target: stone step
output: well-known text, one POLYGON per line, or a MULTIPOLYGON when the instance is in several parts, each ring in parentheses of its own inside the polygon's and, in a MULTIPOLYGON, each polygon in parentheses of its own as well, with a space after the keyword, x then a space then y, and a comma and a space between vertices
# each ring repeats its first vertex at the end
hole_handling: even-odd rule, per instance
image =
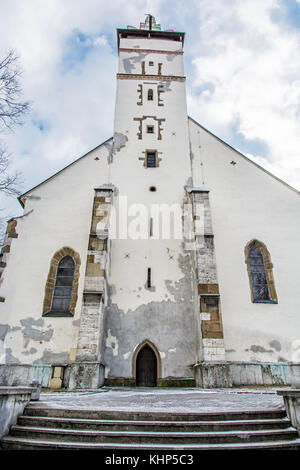
POLYGON ((29 405, 24 409, 24 415, 29 416, 55 417, 81 419, 119 420, 150 421, 167 421, 171 422, 178 421, 223 421, 244 420, 267 419, 280 419, 286 417, 286 412, 284 409, 276 410, 267 410, 233 411, 196 413, 166 412, 153 412, 131 411, 104 410, 86 409, 69 409, 57 408, 41 407, 29 405))
POLYGON ((16 425, 11 427, 11 437, 19 437, 28 438, 46 441, 81 442, 108 443, 117 442, 127 444, 162 444, 167 443, 168 445, 191 444, 215 444, 271 441, 275 440, 284 441, 296 439, 298 435, 297 431, 291 427, 285 429, 245 431, 201 432, 135 432, 125 431, 121 432, 69 429, 62 429, 21 426, 16 425))
POLYGON ((114 442, 109 444, 98 443, 68 442, 52 441, 34 440, 26 438, 22 438, 7 436, 2 438, 1 445, 2 449, 7 450, 83 450, 119 450, 144 451, 142 450, 167 451, 171 450, 180 452, 185 451, 218 450, 250 450, 269 449, 300 450, 300 438, 290 441, 268 441, 252 443, 245 442, 243 443, 204 444, 177 445, 163 444, 122 444, 114 442))
POLYGON ((278 419, 249 420, 219 421, 152 421, 109 420, 64 418, 54 417, 32 416, 21 416, 18 420, 18 425, 23 426, 63 429, 79 429, 105 431, 156 431, 167 432, 222 431, 245 430, 284 429, 290 427, 290 420, 286 418, 278 419))

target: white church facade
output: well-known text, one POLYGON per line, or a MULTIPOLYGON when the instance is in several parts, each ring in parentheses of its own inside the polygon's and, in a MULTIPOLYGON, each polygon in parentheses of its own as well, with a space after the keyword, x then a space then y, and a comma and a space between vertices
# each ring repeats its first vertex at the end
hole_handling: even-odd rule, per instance
POLYGON ((9 220, 1 257, 0 272, 0 385, 20 385, 38 378, 44 387, 77 389, 110 386, 184 386, 215 387, 246 385, 290 384, 300 369, 300 248, 300 205, 299 192, 272 175, 215 136, 187 115, 183 53, 184 33, 162 30, 150 14, 140 28, 117 29, 119 60, 113 137, 19 197, 25 215, 9 220))

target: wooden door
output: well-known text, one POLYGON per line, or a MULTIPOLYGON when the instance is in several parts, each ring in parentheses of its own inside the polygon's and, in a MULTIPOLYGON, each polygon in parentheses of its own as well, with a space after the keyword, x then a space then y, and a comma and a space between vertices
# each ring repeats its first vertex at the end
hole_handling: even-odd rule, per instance
POLYGON ((138 354, 136 361, 136 385, 143 387, 157 387, 157 363, 156 356, 153 350, 147 345, 145 345, 138 354))

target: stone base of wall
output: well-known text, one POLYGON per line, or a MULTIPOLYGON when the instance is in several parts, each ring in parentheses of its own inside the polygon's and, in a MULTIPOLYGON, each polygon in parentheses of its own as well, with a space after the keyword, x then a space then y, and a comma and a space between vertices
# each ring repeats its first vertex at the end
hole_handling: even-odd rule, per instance
POLYGON ((105 378, 104 382, 104 386, 111 387, 134 387, 136 386, 136 382, 134 378, 116 377, 112 378, 105 378))
POLYGON ((70 364, 35 365, 21 364, 0 364, 0 386, 30 386, 33 381, 37 381, 42 388, 53 389, 58 389, 63 388, 71 390, 76 389, 96 389, 104 385, 104 366, 98 362, 75 362, 70 364))
MULTIPOLYGON (((180 387, 178 388, 187 387, 194 387, 196 386, 194 378, 176 377, 167 377, 165 378, 159 378, 157 381, 157 387, 180 387)), ((135 378, 116 377, 118 378, 106 378, 104 381, 104 386, 111 387, 136 387, 136 382, 135 378)))
POLYGON ((257 363, 235 362, 204 362, 194 365, 196 386, 202 388, 223 388, 245 386, 276 386, 291 385, 293 382, 293 377, 300 372, 300 363, 257 363))
POLYGON ((0 387, 0 438, 8 433, 11 426, 16 424, 18 417, 23 413, 25 406, 30 402, 31 394, 35 392, 35 388, 29 387, 0 387))
POLYGON ((99 362, 74 362, 74 363, 67 365, 64 374, 63 383, 63 387, 64 387, 70 390, 79 389, 96 389, 104 385, 104 366, 99 362))
POLYGON ((52 365, 44 365, 12 364, 0 364, 0 386, 29 386, 33 381, 37 381, 44 388, 50 387, 50 385, 52 374, 52 365))
POLYGON ((196 386, 195 379, 191 378, 179 377, 169 377, 165 378, 162 378, 158 379, 157 387, 161 387, 165 388, 172 387, 177 387, 181 388, 190 387, 194 387, 196 386))
POLYGON ((300 434, 300 389, 291 389, 287 390, 280 390, 276 392, 283 397, 286 410, 293 427, 297 429, 299 436, 300 434))

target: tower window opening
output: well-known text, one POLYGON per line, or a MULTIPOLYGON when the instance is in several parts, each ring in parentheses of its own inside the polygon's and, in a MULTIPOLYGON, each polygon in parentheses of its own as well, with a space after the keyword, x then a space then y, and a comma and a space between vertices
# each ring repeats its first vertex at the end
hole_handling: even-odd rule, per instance
POLYGON ((149 66, 154 66, 154 62, 153 61, 149 61, 149 66))
POLYGON ((147 126, 147 133, 152 133, 150 134, 154 133, 154 126, 147 126))
POLYGON ((148 92, 148 101, 153 101, 153 89, 149 89, 148 92))
POLYGON ((149 233, 150 237, 153 237, 153 219, 151 216, 150 221, 149 233))
POLYGON ((154 167, 155 169, 156 165, 156 153, 154 152, 147 152, 147 167, 149 168, 154 167))
POLYGON ((151 288, 151 268, 148 268, 147 273, 147 288, 151 288))

